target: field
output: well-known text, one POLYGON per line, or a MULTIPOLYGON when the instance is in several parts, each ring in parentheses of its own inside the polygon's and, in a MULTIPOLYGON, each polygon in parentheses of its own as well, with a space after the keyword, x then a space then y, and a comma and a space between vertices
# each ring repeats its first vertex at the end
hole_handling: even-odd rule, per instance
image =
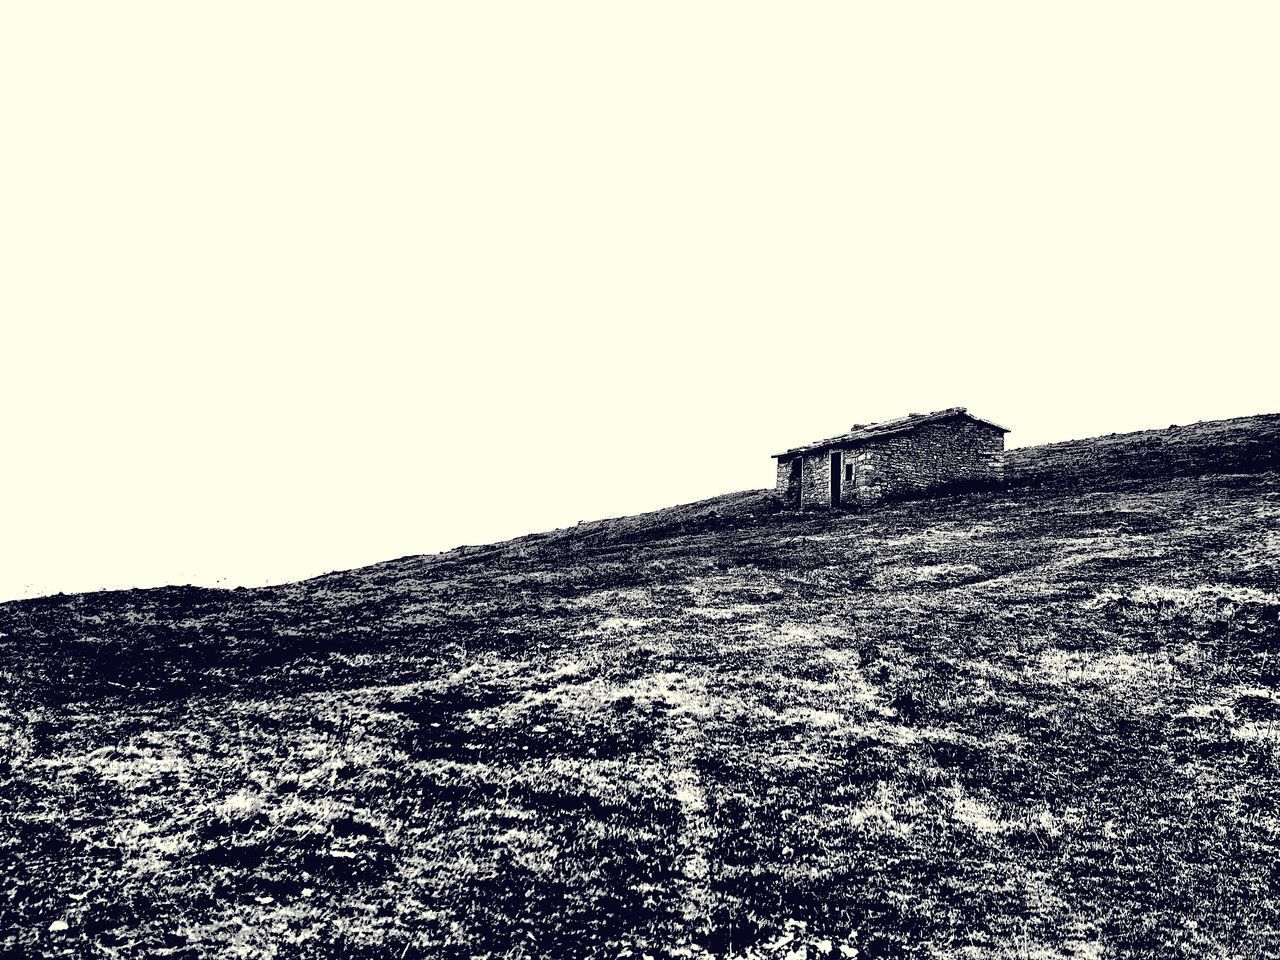
POLYGON ((1009 487, 835 516, 781 512, 767 492, 748 492, 650 514, 256 590, 167 589, 52 597, 0 605, 0 948, 4 957, 703 958, 1259 958, 1280 956, 1280 417, 1261 417, 1015 452, 1009 487))

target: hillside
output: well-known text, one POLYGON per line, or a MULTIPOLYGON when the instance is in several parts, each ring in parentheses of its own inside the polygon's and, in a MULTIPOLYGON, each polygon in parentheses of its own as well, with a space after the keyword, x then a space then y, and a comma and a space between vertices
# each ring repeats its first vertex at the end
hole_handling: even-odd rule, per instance
POLYGON ((1266 416, 1011 451, 1008 488, 841 515, 781 513, 766 490, 259 590, 160 589, 57 597, 0 604, 0 955, 10 957, 597 957, 1262 958, 1280 953, 1280 419, 1266 416))

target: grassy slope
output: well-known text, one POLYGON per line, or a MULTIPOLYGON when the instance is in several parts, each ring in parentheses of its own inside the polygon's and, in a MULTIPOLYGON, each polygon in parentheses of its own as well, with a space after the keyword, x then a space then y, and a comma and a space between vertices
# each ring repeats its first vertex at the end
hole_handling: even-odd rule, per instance
POLYGON ((1263 957, 1280 950, 1280 753, 1280 416, 1015 452, 1018 481, 999 495, 953 497, 837 517, 775 513, 767 494, 752 493, 431 558, 411 558, 285 587, 230 592, 185 588, 60 597, 0 605, 0 902, 0 952, 13 956, 697 956, 1092 957, 1113 956, 1263 957))

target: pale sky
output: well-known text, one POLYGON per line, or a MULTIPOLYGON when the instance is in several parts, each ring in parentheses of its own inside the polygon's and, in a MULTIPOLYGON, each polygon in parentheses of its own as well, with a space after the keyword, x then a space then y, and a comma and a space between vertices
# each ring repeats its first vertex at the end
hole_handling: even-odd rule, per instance
POLYGON ((4 414, 0 518, 0 597, 170 583, 259 585, 773 484, 771 453, 860 423, 959 404, 1011 428, 1011 446, 1279 410, 1276 369, 1280 305, 1280 6, 1273 2, 659 3, 135 3, 9 3, 0 8, 0 407, 4 414))

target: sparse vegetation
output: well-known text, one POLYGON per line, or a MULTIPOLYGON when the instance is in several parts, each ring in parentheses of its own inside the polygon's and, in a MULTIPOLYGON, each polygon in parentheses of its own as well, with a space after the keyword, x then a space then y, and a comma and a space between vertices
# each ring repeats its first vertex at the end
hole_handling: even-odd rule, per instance
POLYGON ((1225 436, 1217 425, 1180 429, 1178 456, 1202 469, 1143 474, 1143 456, 1108 438, 1115 473, 1081 484, 1039 469, 1034 486, 892 506, 859 515, 789 515, 760 492, 429 558, 413 558, 264 590, 171 589, 51 598, 0 605, 0 952, 9 957, 643 957, 934 958, 1271 957, 1280 948, 1280 476, 1274 471, 1276 418, 1261 418, 1225 436))

